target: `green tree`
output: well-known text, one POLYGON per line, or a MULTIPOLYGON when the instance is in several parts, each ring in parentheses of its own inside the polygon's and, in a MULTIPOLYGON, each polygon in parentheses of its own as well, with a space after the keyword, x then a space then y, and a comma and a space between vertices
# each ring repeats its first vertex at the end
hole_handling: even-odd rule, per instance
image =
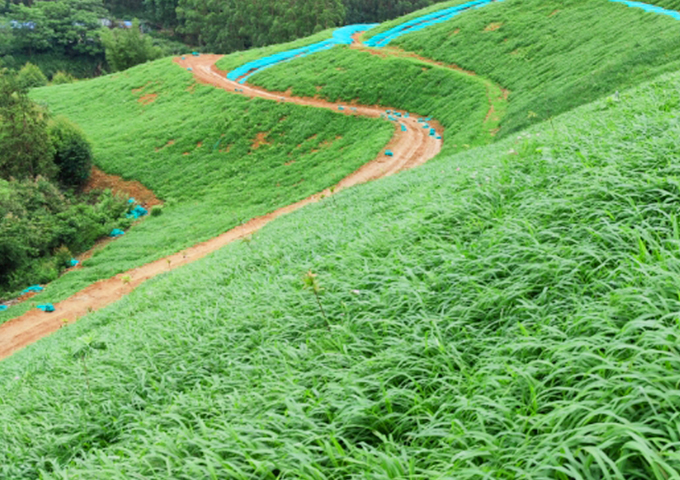
POLYGON ((40 175, 51 178, 57 173, 57 169, 53 161, 54 151, 52 144, 47 135, 47 112, 28 98, 26 89, 21 87, 14 76, 5 72, 0 74, 0 177, 6 179, 13 178, 34 178, 40 175))
POLYGON ((105 48, 106 60, 113 71, 119 71, 127 69, 139 64, 158 58, 162 55, 161 49, 154 46, 151 38, 141 33, 139 21, 135 19, 131 28, 113 30, 105 29, 100 32, 101 39, 105 48))
POLYGON ((55 150, 54 162, 59 169, 58 180, 64 185, 70 187, 82 187, 89 178, 92 165, 92 148, 85 135, 80 128, 63 116, 59 116, 49 122, 48 133, 55 150))
POLYGON ((19 71, 17 75, 17 82, 22 88, 27 89, 44 86, 46 86, 48 82, 47 78, 39 67, 29 62, 27 62, 19 71))
POLYGON ((107 13, 101 0, 57 0, 53 1, 37 1, 31 7, 21 4, 11 6, 10 11, 14 52, 30 54, 49 52, 70 56, 87 55, 98 55, 102 53, 102 47, 98 41, 96 33, 100 27, 100 18, 105 17, 107 13))
POLYGON ((176 12, 182 24, 180 31, 193 41, 213 51, 224 53, 288 41, 328 28, 340 25, 344 22, 345 10, 341 0, 179 0, 176 12))

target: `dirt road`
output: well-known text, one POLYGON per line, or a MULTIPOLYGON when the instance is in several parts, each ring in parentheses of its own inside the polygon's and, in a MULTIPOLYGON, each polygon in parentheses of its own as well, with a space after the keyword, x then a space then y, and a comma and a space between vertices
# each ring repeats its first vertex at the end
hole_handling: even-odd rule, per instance
MULTIPOLYGON (((334 187, 261 217, 255 218, 208 241, 198 244, 183 251, 91 285, 71 297, 55 304, 56 312, 46 313, 35 309, 0 326, 0 359, 6 358, 16 351, 52 333, 67 324, 76 321, 87 314, 107 306, 127 295, 146 280, 200 259, 234 241, 252 234, 271 221, 351 186, 387 176, 422 164, 435 156, 441 149, 442 141, 429 135, 430 131, 417 122, 417 115, 398 119, 407 127, 404 132, 399 124, 395 125, 395 134, 386 148, 393 152, 393 156, 381 155, 345 178, 334 187)), ((302 98, 280 93, 275 93, 230 81, 214 66, 220 55, 202 55, 198 57, 190 56, 175 61, 183 68, 191 68, 194 75, 199 82, 212 85, 235 94, 293 103, 312 107, 329 109, 344 114, 378 118, 385 113, 385 108, 379 107, 331 103, 315 98, 302 98)), ((438 124, 430 122, 440 136, 444 132, 438 124)))

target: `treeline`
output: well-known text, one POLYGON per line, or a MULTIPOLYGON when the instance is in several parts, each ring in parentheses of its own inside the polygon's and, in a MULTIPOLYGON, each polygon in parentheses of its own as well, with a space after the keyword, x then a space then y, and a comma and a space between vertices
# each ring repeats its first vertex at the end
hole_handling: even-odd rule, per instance
MULTIPOLYGON (((225 53, 294 40, 328 28, 355 23, 376 23, 399 16, 432 4, 438 0, 48 0, 8 0, 0 5, 0 58, 6 67, 18 69, 28 60, 39 65, 50 79, 58 70, 65 70, 77 77, 90 77, 116 68, 109 59, 126 50, 135 50, 129 57, 145 61, 162 54, 169 55, 196 48, 217 53, 225 53), (123 39, 123 34, 106 34, 107 31, 138 30, 138 25, 131 26, 129 20, 140 18, 142 27, 149 35, 135 39, 123 39), (113 43, 120 36, 116 55, 107 55, 113 43)), ((136 62, 123 61, 125 67, 136 62)))

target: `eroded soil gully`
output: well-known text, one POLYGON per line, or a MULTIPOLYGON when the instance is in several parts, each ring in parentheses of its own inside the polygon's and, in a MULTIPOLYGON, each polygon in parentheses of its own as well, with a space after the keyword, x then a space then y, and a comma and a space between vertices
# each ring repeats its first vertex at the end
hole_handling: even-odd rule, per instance
MULTIPOLYGON (((400 171, 420 165, 432 158, 441 150, 442 141, 429 135, 430 131, 417 122, 417 117, 399 119, 408 127, 405 132, 396 124, 394 136, 386 148, 392 150, 394 154, 391 158, 383 154, 342 180, 333 190, 329 189, 236 227, 208 241, 196 245, 178 253, 93 284, 55 305, 56 312, 47 314, 34 309, 21 316, 0 325, 0 359, 7 357, 16 351, 52 333, 68 323, 73 322, 87 314, 107 306, 127 295, 146 280, 200 259, 234 241, 252 234, 276 218, 301 208, 348 187, 390 175, 400 171)), ((339 110, 339 104, 311 98, 301 98, 279 93, 275 93, 230 81, 213 65, 221 57, 214 54, 175 60, 182 68, 191 68, 198 82, 212 85, 242 95, 329 109, 346 114, 377 118, 385 112, 385 108, 357 105, 345 105, 344 110, 339 110)), ((432 124, 441 136, 442 128, 436 124, 432 124)))

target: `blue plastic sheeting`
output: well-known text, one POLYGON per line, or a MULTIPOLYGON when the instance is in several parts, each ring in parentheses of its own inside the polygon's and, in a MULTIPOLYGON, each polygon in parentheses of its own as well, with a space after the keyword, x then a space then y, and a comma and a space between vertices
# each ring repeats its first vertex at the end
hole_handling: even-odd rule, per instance
POLYGON ((385 153, 385 155, 391 157, 393 156, 393 152, 390 150, 386 150, 385 153))
POLYGON ((338 106, 338 110, 342 110, 341 111, 345 109, 343 106, 338 106))
POLYGON ((138 205, 128 213, 126 215, 127 218, 138 219, 148 214, 148 211, 144 208, 138 205))
POLYGON ((9 307, 5 305, 0 305, 0 312, 6 311, 9 307))
POLYGON ((44 312, 48 313, 56 311, 55 310, 55 306, 54 308, 53 304, 47 303, 49 304, 41 304, 36 307, 44 312))
POLYGON ((669 16, 677 20, 680 20, 680 12, 671 10, 668 10, 661 7, 640 2, 624 0, 609 0, 616 3, 621 3, 633 8, 638 8, 650 13, 660 14, 669 16))
POLYGON ((393 40, 406 34, 422 30, 430 26, 447 21, 467 10, 480 8, 493 3, 504 1, 505 0, 475 0, 453 7, 444 9, 416 18, 375 36, 365 42, 366 46, 379 48, 387 46, 393 40))
POLYGON ((38 285, 35 285, 31 286, 22 291, 21 293, 24 294, 31 292, 41 292, 45 289, 42 286, 38 285))
POLYGON ((79 263, 80 262, 76 259, 71 259, 70 264, 71 267, 74 267, 78 265, 79 263))
POLYGON ((407 131, 407 127, 403 124, 401 124, 401 131, 405 132, 407 131))
POLYGON ((352 36, 359 32, 366 31, 378 25, 376 24, 359 24, 340 28, 334 31, 332 38, 327 40, 303 47, 279 53, 247 63, 228 73, 227 78, 233 81, 237 81, 242 84, 246 82, 249 77, 263 70, 284 62, 332 48, 337 45, 349 45, 353 43, 352 36))
POLYGON ((121 236, 125 234, 125 232, 119 229, 114 229, 110 234, 111 237, 116 237, 121 236))

